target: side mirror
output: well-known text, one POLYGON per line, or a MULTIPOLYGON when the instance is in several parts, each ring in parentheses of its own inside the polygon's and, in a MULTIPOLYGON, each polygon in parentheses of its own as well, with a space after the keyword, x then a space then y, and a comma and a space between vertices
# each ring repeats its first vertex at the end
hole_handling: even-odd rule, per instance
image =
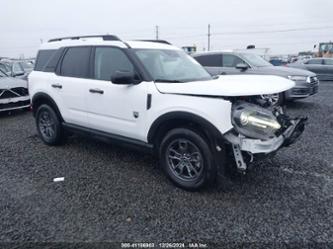
POLYGON ((246 71, 248 69, 248 65, 244 63, 240 63, 236 65, 236 69, 238 69, 242 71, 246 71))
POLYGON ((111 82, 115 84, 126 85, 133 84, 137 84, 138 82, 136 75, 132 72, 126 71, 116 71, 114 75, 112 75, 111 80, 111 82))

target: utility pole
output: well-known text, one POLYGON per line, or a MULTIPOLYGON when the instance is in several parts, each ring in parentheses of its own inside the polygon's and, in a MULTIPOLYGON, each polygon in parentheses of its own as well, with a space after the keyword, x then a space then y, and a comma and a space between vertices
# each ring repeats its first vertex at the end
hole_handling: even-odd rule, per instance
POLYGON ((211 31, 211 26, 212 25, 208 24, 208 42, 207 51, 210 51, 210 45, 211 31))
POLYGON ((159 26, 156 25, 155 30, 156 36, 156 40, 159 40, 159 26))

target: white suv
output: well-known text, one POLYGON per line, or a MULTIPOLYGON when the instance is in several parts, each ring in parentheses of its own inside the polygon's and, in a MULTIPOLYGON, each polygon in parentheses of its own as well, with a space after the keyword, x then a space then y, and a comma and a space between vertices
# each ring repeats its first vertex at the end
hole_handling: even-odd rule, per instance
POLYGON ((42 140, 49 145, 56 145, 62 142, 68 131, 86 134, 102 139, 146 149, 158 155, 161 166, 169 178, 177 185, 186 189, 196 189, 214 180, 218 172, 223 172, 228 164, 244 173, 249 163, 257 154, 268 154, 292 143, 303 132, 305 119, 289 119, 280 108, 270 109, 263 107, 265 103, 260 103, 259 95, 283 92, 294 86, 293 81, 275 76, 259 76, 251 75, 212 77, 202 66, 180 49, 162 41, 135 41, 123 42, 114 35, 97 36, 71 37, 54 39, 42 45, 38 53, 35 68, 29 77, 29 89, 38 132, 42 140))

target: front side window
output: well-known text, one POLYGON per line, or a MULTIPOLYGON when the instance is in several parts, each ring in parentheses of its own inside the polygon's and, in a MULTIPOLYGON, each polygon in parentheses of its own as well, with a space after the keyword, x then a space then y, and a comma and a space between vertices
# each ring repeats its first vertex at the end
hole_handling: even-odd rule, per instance
POLYGON ((134 72, 134 68, 131 62, 126 55, 122 50, 118 48, 108 47, 97 47, 95 51, 94 75, 94 78, 100 80, 110 81, 112 76, 118 71, 123 72, 134 72))
POLYGON ((89 74, 89 64, 91 49, 90 47, 72 47, 67 50, 67 51, 64 56, 61 67, 60 71, 60 75, 69 77, 88 78, 89 74))
POLYGON ((194 59, 188 55, 183 51, 179 50, 159 49, 136 49, 135 52, 139 59, 156 82, 169 82, 171 83, 207 80, 213 79, 212 78, 209 73, 194 59))
POLYGON ((208 55, 203 55, 195 57, 195 58, 202 66, 209 67, 222 67, 222 56, 219 54, 210 54, 208 55))
POLYGON ((223 67, 234 67, 232 68, 236 67, 237 64, 241 63, 245 63, 244 61, 237 56, 230 54, 223 54, 223 67))

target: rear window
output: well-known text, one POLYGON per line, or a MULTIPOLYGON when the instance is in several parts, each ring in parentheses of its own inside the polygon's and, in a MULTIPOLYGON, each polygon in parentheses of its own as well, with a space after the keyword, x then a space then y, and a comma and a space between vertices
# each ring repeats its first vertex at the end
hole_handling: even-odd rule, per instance
POLYGON ((37 55, 36 63, 35 66, 34 70, 37 71, 43 71, 45 67, 50 59, 54 54, 57 50, 40 50, 37 55))

